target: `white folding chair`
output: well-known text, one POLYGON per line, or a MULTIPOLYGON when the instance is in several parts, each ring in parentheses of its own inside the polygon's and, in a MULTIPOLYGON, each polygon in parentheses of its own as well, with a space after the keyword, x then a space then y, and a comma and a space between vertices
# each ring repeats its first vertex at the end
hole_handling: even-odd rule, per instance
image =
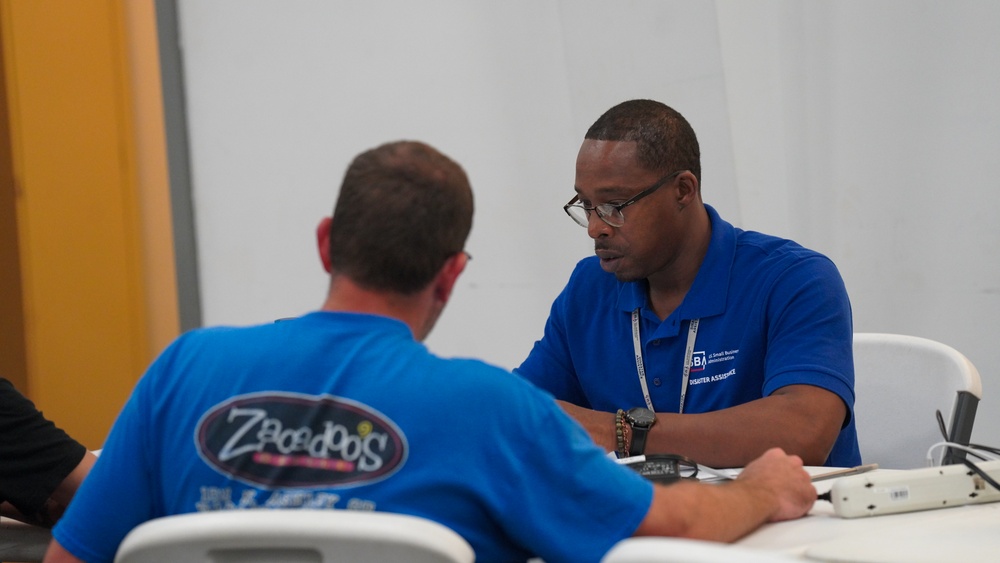
POLYGON ((276 509, 255 509, 195 513, 157 518, 136 527, 125 537, 115 557, 115 563, 161 563, 169 561, 192 563, 318 563, 365 561, 435 563, 472 563, 475 557, 471 546, 454 531, 436 522, 413 516, 380 512, 365 512, 348 510, 276 509))
MULTIPOLYGON (((980 375, 972 363, 960 352, 942 343, 924 338, 897 334, 871 333, 856 333, 854 337, 855 391, 856 397, 854 410, 862 460, 866 463, 878 463, 882 468, 907 469, 927 466, 927 450, 942 439, 934 411, 941 410, 950 442, 968 445, 982 391, 980 375)), ((945 464, 961 462, 965 452, 952 448, 936 458, 945 464)))
POLYGON ((801 563, 801 559, 778 552, 772 552, 722 543, 666 537, 637 537, 619 541, 603 558, 600 563, 729 563, 733 562, 746 563, 792 563, 797 561, 801 563))

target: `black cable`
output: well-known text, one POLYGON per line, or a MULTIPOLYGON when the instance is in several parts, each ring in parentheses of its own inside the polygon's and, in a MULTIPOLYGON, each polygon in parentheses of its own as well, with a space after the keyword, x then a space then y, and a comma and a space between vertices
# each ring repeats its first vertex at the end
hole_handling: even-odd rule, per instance
POLYGON ((1000 492, 1000 484, 984 471, 975 464, 965 459, 963 461, 965 465, 971 469, 992 486, 1000 492))
POLYGON ((983 445, 977 444, 969 444, 969 447, 972 448, 981 450, 1000 456, 1000 448, 991 447, 983 445))
POLYGON ((944 441, 949 441, 949 438, 947 432, 946 426, 942 415, 939 409, 935 411, 936 417, 940 431, 944 441))
POLYGON ((962 450, 968 455, 974 456, 980 461, 990 461, 991 459, 985 456, 974 451, 969 451, 974 448, 974 445, 969 445, 970 450, 962 450))
MULTIPOLYGON (((936 410, 935 413, 940 432, 945 442, 950 442, 944 420, 940 410, 936 410)), ((991 447, 978 444, 970 443, 967 447, 971 449, 984 451, 1000 457, 1000 448, 991 447)), ((987 461, 990 459, 973 451, 963 450, 967 455, 972 455, 982 461, 987 461)))

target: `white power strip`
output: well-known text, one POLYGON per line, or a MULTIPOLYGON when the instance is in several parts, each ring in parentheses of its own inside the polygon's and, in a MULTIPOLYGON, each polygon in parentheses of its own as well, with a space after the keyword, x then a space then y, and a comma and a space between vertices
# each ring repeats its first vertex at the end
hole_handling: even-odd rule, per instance
MULTIPOLYGON (((887 470, 840 478, 832 485, 830 499, 837 515, 844 518, 871 516, 1000 501, 1000 492, 964 464, 894 471, 887 470)), ((995 480, 1000 481, 1000 461, 977 462, 977 466, 995 480)))

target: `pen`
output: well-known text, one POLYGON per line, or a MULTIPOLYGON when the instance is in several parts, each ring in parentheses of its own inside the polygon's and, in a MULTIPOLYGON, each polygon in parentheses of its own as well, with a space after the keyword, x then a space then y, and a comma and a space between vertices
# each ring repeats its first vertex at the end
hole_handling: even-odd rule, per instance
POLYGON ((825 473, 814 475, 811 479, 813 482, 822 480, 863 473, 877 469, 879 464, 875 463, 860 465, 855 467, 836 470, 825 473))

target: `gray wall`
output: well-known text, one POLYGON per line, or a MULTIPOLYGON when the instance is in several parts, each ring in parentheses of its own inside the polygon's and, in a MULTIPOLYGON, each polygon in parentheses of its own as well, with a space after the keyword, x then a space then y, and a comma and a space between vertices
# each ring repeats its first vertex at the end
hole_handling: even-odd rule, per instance
POLYGON ((592 251, 586 232, 566 218, 560 207, 571 197, 576 150, 586 128, 603 110, 627 98, 650 97, 674 106, 691 121, 703 145, 703 198, 737 226, 785 236, 828 254, 840 267, 852 298, 856 331, 902 332, 940 340, 961 350, 981 369, 985 394, 973 440, 1000 446, 1000 353, 996 344, 1000 311, 1000 231, 996 223, 1000 169, 1000 4, 990 0, 912 1, 700 1, 696 0, 609 2, 567 0, 342 2, 338 1, 178 0, 203 323, 247 325, 317 309, 324 295, 326 279, 315 252, 314 227, 332 208, 341 175, 355 153, 388 140, 407 138, 425 140, 462 162, 473 182, 478 210, 468 250, 475 256, 428 345, 442 355, 472 355, 511 368, 527 354, 574 263, 592 251))

